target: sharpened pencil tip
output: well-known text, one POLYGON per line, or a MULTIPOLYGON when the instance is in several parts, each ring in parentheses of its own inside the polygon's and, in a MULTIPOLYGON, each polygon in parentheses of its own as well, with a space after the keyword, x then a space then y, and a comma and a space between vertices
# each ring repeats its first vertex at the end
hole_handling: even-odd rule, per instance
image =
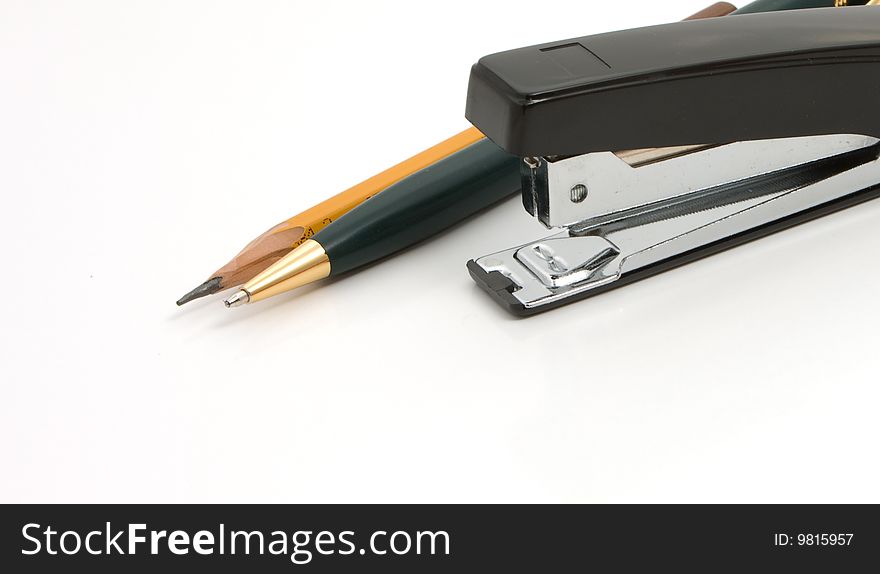
POLYGON ((243 290, 239 290, 223 302, 227 308, 237 307, 249 302, 250 296, 247 292, 243 290))
POLYGON ((214 277, 206 281, 179 299, 176 303, 179 306, 183 305, 193 300, 219 292, 222 288, 221 285, 222 277, 214 277))

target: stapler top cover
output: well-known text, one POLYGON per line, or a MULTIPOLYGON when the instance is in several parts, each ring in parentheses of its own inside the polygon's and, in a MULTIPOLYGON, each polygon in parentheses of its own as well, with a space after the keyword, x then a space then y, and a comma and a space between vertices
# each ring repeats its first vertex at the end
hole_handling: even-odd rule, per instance
POLYGON ((737 141, 829 134, 852 133, 880 137, 880 111, 872 102, 880 102, 880 7, 847 7, 753 14, 689 21, 589 36, 502 52, 483 57, 472 67, 468 91, 466 117, 480 130, 509 153, 520 156, 578 155, 590 152, 698 144, 722 144, 737 141))

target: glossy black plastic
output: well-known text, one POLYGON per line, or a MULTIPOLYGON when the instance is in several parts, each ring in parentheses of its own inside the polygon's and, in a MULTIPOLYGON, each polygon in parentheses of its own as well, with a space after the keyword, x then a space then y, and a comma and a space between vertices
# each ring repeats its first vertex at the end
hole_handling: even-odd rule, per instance
POLYGON ((689 21, 578 38, 494 54, 480 59, 471 70, 466 113, 469 120, 498 145, 517 156, 577 155, 588 152, 695 144, 720 144, 736 141, 837 133, 855 133, 880 136, 880 6, 788 11, 689 21))

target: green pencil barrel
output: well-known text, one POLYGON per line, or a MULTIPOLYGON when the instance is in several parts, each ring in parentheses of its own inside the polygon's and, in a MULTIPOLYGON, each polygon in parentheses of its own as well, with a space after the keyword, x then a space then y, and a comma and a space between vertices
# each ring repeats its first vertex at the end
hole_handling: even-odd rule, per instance
POLYGON ((519 158, 510 155, 487 139, 483 139, 396 183, 341 217, 331 225, 317 233, 313 238, 323 246, 331 261, 331 275, 343 273, 381 258, 412 245, 452 226, 520 190, 519 158))
MULTIPOLYGON (((827 7, 835 7, 835 0, 757 0, 731 13, 733 14, 741 14, 765 12, 803 9, 827 7)), ((850 0, 847 5, 864 5, 867 0, 850 0)))

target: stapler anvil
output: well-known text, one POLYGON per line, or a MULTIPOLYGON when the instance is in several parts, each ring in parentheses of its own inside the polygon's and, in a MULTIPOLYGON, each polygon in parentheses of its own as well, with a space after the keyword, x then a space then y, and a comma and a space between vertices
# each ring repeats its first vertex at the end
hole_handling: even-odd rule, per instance
POLYGON ((584 37, 488 55, 471 68, 466 116, 484 134, 509 153, 521 157, 522 197, 526 210, 557 233, 538 241, 481 257, 467 263, 472 277, 499 302, 515 314, 528 315, 617 287, 880 195, 880 7, 854 7, 742 15, 684 22, 584 37))

